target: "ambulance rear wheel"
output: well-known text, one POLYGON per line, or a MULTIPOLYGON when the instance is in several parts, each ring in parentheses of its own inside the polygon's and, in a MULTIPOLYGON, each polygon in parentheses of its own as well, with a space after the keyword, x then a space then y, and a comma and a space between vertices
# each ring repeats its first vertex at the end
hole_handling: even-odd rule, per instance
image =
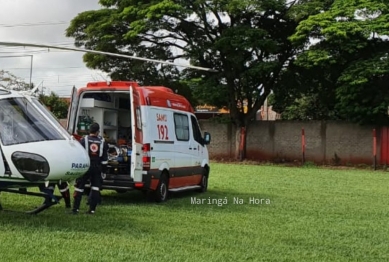
POLYGON ((166 174, 162 174, 158 185, 156 190, 154 192, 154 197, 156 202, 164 202, 167 200, 168 196, 168 179, 166 174))

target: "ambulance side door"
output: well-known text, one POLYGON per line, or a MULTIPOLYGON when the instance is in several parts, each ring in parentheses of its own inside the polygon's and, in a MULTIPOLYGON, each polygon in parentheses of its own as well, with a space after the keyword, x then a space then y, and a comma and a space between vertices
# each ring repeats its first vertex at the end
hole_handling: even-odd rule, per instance
POLYGON ((140 106, 141 106, 139 93, 130 86, 130 97, 132 108, 131 112, 132 124, 132 144, 131 167, 131 175, 135 181, 142 181, 142 176, 143 164, 142 160, 143 132, 141 110, 140 106))
POLYGON ((67 128, 66 128, 70 135, 75 134, 76 128, 76 119, 78 110, 79 98, 78 94, 77 89, 76 87, 73 87, 71 96, 70 105, 68 111, 67 124, 67 128))
POLYGON ((173 112, 174 122, 174 129, 175 137, 174 150, 175 162, 174 160, 175 166, 175 177, 181 177, 176 181, 181 181, 174 184, 174 188, 175 187, 187 186, 187 184, 181 184, 181 182, 186 180, 181 178, 192 174, 192 157, 190 147, 191 147, 190 142, 191 144, 190 135, 190 119, 187 113, 177 112, 173 112))
MULTIPOLYGON (((196 118, 192 115, 191 116, 191 134, 192 132, 190 143, 190 149, 189 147, 192 157, 192 169, 193 175, 198 175, 202 174, 202 168, 201 166, 203 158, 203 152, 205 144, 204 143, 198 123, 196 118)), ((201 177, 199 176, 195 176, 193 181, 191 182, 195 184, 196 184, 200 182, 201 177)))
POLYGON ((174 133, 174 121, 173 112, 169 110, 160 109, 160 108, 158 109, 150 109, 150 120, 153 124, 150 125, 149 133, 151 138, 150 142, 153 143, 152 150, 152 163, 153 169, 158 168, 165 164, 167 164, 169 168, 174 168, 175 154, 175 149, 176 145, 174 133))

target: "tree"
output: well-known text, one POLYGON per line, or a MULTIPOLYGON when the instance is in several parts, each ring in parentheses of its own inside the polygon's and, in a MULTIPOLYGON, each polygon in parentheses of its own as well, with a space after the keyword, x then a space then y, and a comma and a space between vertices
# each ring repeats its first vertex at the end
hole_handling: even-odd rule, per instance
POLYGON ((67 37, 75 37, 75 46, 98 50, 172 61, 183 58, 195 65, 216 69, 218 73, 212 73, 189 70, 180 70, 171 66, 162 66, 150 63, 109 57, 93 54, 86 54, 83 59, 88 67, 102 70, 109 73, 116 79, 132 79, 144 84, 153 84, 168 83, 172 81, 187 83, 201 101, 211 103, 217 106, 228 104, 232 119, 240 130, 241 137, 238 155, 241 160, 245 158, 246 136, 247 129, 266 98, 276 86, 280 76, 294 56, 302 50, 305 45, 291 45, 289 40, 299 23, 310 15, 318 13, 332 1, 322 0, 289 1, 285 0, 201 0, 193 1, 151 0, 145 1, 125 0, 99 0, 104 9, 83 12, 75 17, 66 31, 67 37), (241 106, 247 100, 248 110, 244 112, 241 106))
POLYGON ((2 88, 18 91, 22 91, 29 90, 29 84, 24 81, 24 80, 9 72, 4 70, 0 70, 0 87, 4 87, 2 88))
POLYGON ((293 120, 337 120, 343 118, 336 109, 336 92, 335 85, 338 75, 342 70, 342 64, 333 64, 328 67, 324 66, 318 66, 310 68, 306 68, 298 64, 300 58, 306 54, 302 53, 292 63, 282 75, 269 103, 273 106, 273 110, 281 114, 282 119, 293 120))
POLYGON ((66 101, 62 99, 57 95, 53 92, 49 95, 49 96, 41 94, 39 96, 39 100, 59 119, 63 119, 67 117, 68 109, 69 105, 66 101))
MULTIPOLYGON (((304 43, 310 45, 310 49, 300 55, 296 61, 296 71, 305 72, 316 72, 315 77, 320 80, 316 85, 311 77, 306 77, 310 86, 300 89, 300 94, 306 92, 309 96, 313 95, 306 90, 312 89, 323 94, 322 98, 329 97, 331 102, 332 112, 339 118, 363 124, 388 124, 389 89, 386 87, 389 79, 389 61, 388 57, 389 43, 387 39, 389 32, 387 24, 389 17, 389 3, 378 0, 336 0, 328 10, 312 16, 300 23, 295 34, 290 39, 298 46, 304 43), (313 38, 317 43, 312 43, 313 38)), ((298 97, 296 89, 295 96, 289 94, 289 98, 298 97)), ((300 76, 296 74, 295 80, 300 76)), ((279 94, 279 98, 283 96, 279 94)))

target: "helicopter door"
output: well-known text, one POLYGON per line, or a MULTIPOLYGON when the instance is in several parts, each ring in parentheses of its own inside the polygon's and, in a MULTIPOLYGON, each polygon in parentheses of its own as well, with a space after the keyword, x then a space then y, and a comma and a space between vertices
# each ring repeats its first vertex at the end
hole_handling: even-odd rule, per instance
POLYGON ((70 134, 74 134, 75 132, 76 116, 77 118, 78 105, 79 99, 77 89, 74 85, 72 91, 70 103, 70 104, 68 112, 67 125, 67 130, 70 134))
POLYGON ((139 93, 133 90, 133 86, 130 86, 130 100, 132 107, 131 106, 132 130, 132 144, 131 167, 131 175, 135 182, 139 182, 142 181, 142 172, 143 168, 142 155, 142 139, 143 141, 142 132, 142 123, 141 119, 140 100, 139 93))

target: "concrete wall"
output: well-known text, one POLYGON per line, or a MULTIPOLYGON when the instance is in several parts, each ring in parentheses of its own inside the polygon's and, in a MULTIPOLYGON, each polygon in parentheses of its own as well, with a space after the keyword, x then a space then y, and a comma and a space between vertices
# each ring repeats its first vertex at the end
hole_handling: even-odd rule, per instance
MULTIPOLYGON (((350 163, 355 164, 371 164, 373 145, 372 131, 374 127, 370 126, 361 126, 343 122, 327 121, 256 121, 249 128, 247 134, 247 158, 252 160, 281 162, 298 161, 302 161, 302 147, 301 138, 302 128, 304 128, 306 145, 305 156, 305 160, 321 164, 331 164, 335 159, 335 153, 338 158, 338 164, 346 164, 350 163)), ((239 137, 239 133, 236 127, 232 124, 220 123, 216 123, 211 120, 200 120, 199 122, 203 132, 207 131, 211 133, 211 144, 208 146, 210 157, 214 159, 231 159, 236 157, 237 153, 239 137)), ((380 130, 377 128, 377 161, 380 162, 380 130)), ((66 126, 66 120, 61 120, 61 125, 66 126)))
MULTIPOLYGON (((286 161, 302 161, 302 144, 301 140, 302 128, 304 128, 306 145, 305 156, 306 161, 310 161, 323 164, 333 163, 335 161, 340 164, 345 164, 352 163, 357 164, 361 163, 372 164, 372 151, 373 144, 372 131, 374 127, 368 126, 363 127, 355 124, 341 122, 309 121, 259 121, 253 123, 249 128, 247 134, 247 158, 252 160, 285 162, 286 161)), ((210 157, 215 158, 233 158, 236 156, 237 142, 233 139, 239 137, 237 130, 232 124, 221 124, 203 120, 200 123, 202 129, 211 133, 212 139, 210 146, 209 144, 210 157)), ((379 131, 377 134, 377 159, 379 159, 380 146, 379 131)))
POLYGON ((204 120, 200 120, 199 123, 203 132, 208 131, 211 135, 211 143, 208 147, 210 158, 230 158, 235 155, 236 149, 237 148, 236 141, 237 141, 236 136, 237 135, 235 126, 231 124, 225 124, 215 123, 211 121, 204 120))

